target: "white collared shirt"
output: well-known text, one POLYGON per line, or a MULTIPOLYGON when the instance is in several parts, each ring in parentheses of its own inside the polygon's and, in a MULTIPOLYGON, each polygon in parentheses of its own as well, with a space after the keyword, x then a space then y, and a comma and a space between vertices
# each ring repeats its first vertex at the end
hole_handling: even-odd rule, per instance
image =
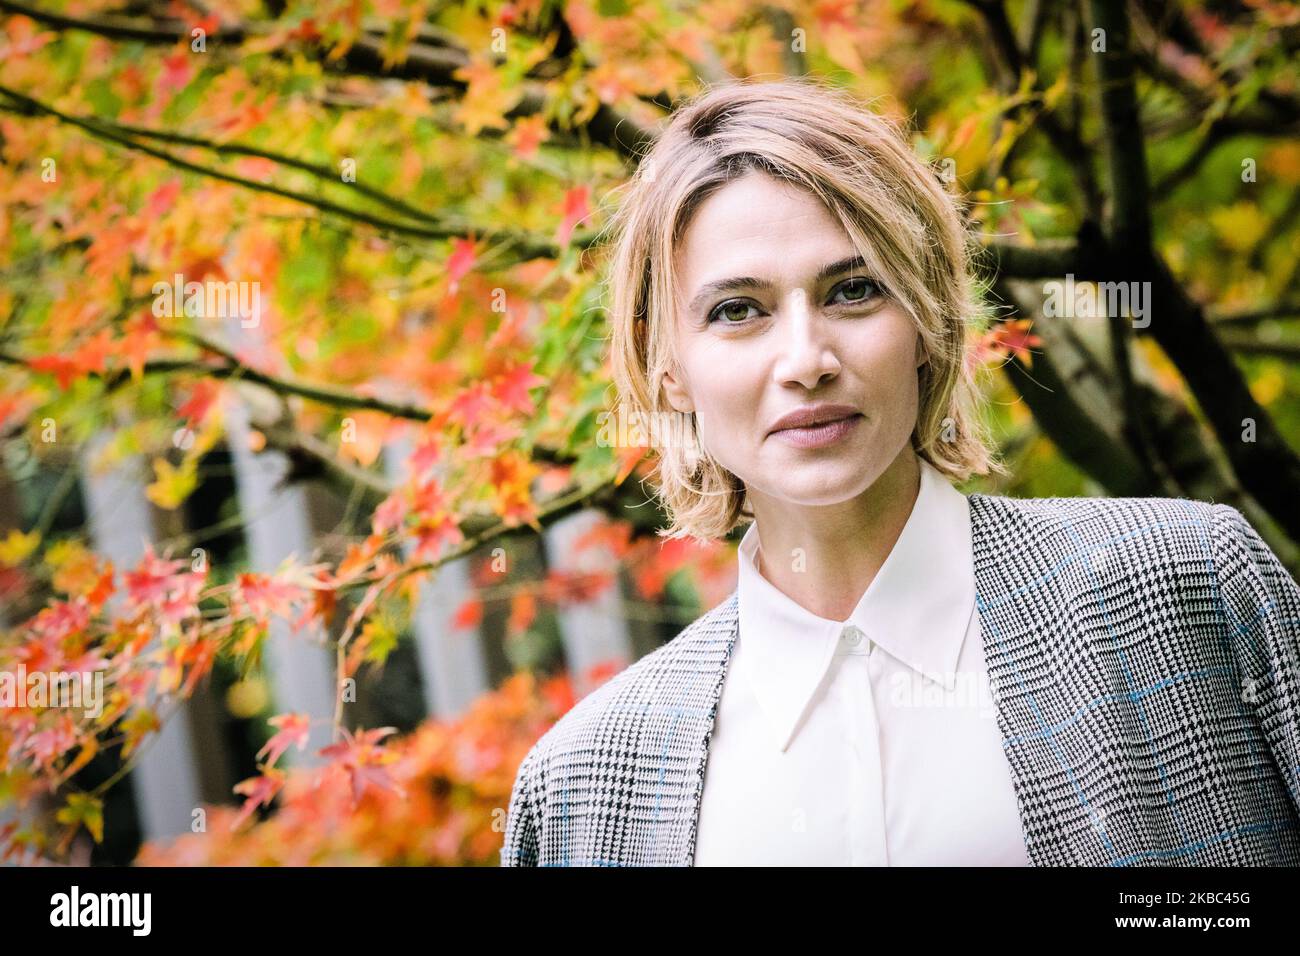
POLYGON ((812 614, 776 588, 755 567, 758 527, 751 525, 740 543, 738 591, 739 631, 727 672, 710 745, 697 836, 695 865, 1029 865, 1015 795, 990 692, 975 601, 975 585, 968 500, 935 469, 923 460, 920 491, 907 522, 886 560, 846 622, 831 621, 812 614))

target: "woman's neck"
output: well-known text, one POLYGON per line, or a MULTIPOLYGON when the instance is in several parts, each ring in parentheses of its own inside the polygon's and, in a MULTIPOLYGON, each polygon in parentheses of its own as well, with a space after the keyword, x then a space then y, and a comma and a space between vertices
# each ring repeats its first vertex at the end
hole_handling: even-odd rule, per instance
POLYGON ((857 498, 831 506, 796 505, 749 490, 758 539, 755 562, 762 576, 795 602, 817 616, 838 622, 847 619, 884 563, 911 515, 920 487, 920 460, 908 445, 874 483, 857 498))

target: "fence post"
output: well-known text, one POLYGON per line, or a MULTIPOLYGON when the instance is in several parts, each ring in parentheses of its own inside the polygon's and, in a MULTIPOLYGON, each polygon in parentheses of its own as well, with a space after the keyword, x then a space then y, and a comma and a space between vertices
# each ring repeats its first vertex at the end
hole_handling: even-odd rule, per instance
MULTIPOLYGON (((144 840, 164 839, 190 832, 193 811, 201 805, 197 766, 192 747, 189 709, 186 701, 150 740, 146 740, 130 775, 144 840)), ((82 484, 88 527, 96 551, 112 560, 119 576, 137 565, 144 555, 146 543, 155 536, 153 518, 145 491, 146 483, 140 458, 127 458, 110 471, 97 473, 90 465, 109 439, 109 432, 100 432, 82 448, 82 484)), ((111 608, 120 600, 118 594, 109 599, 111 608)))
MULTIPOLYGON (((271 575, 289 555, 296 555, 305 564, 311 559, 313 535, 306 501, 301 487, 281 484, 290 464, 284 453, 269 449, 255 454, 250 445, 251 430, 247 410, 237 395, 225 405, 226 433, 235 473, 238 500, 251 572, 271 575)), ((277 711, 306 713, 312 721, 307 748, 301 752, 292 747, 282 758, 307 768, 321 764, 317 751, 331 742, 336 689, 333 657, 329 647, 315 643, 307 633, 294 634, 288 621, 276 616, 270 621, 264 655, 277 711)))
POLYGON ((558 617, 568 668, 578 696, 583 696, 591 690, 590 671, 595 665, 614 663, 623 668, 632 662, 633 654, 629 630, 622 606, 621 587, 617 561, 602 548, 590 548, 579 552, 575 546, 577 540, 603 518, 598 509, 585 509, 551 524, 544 532, 544 545, 549 566, 562 572, 577 573, 609 572, 615 575, 614 586, 604 591, 594 600, 561 608, 558 617))
MULTIPOLYGON (((469 555, 443 565, 420 585, 417 601, 412 611, 412 629, 416 644, 422 686, 429 715, 444 720, 461 716, 474 700, 489 689, 486 664, 477 630, 455 628, 452 623, 456 610, 472 593, 469 555)), ((384 467, 389 480, 396 483, 406 479, 406 465, 413 450, 409 438, 403 438, 386 445, 383 452, 384 467)), ((410 543, 404 543, 404 549, 409 555, 410 543)))

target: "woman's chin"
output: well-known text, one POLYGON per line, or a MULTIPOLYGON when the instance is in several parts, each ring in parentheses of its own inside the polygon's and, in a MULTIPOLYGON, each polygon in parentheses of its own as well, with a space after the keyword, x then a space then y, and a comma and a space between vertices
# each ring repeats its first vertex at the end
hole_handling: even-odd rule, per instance
POLYGON ((767 477, 766 481, 756 485, 774 499, 801 506, 826 506, 839 504, 857 497, 870 485, 863 482, 864 474, 873 474, 859 462, 852 465, 833 463, 789 467, 767 477))

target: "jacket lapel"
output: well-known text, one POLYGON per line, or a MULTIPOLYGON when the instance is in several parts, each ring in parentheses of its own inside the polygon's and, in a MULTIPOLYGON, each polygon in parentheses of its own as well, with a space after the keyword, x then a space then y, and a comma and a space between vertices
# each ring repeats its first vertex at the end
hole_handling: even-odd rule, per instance
POLYGON ((1017 505, 1015 499, 975 494, 969 496, 976 581, 976 601, 991 692, 1016 797, 1028 856, 1036 866, 1105 866, 1122 854, 1115 848, 1147 845, 1131 821, 1106 818, 1098 788, 1105 787, 1110 805, 1125 803, 1120 781, 1106 760, 1111 748, 1091 732, 1092 722, 1078 719, 1081 703, 1104 700, 1121 688, 1098 665, 1065 595, 1067 575, 1053 549, 1037 546, 1041 531, 1017 505))

